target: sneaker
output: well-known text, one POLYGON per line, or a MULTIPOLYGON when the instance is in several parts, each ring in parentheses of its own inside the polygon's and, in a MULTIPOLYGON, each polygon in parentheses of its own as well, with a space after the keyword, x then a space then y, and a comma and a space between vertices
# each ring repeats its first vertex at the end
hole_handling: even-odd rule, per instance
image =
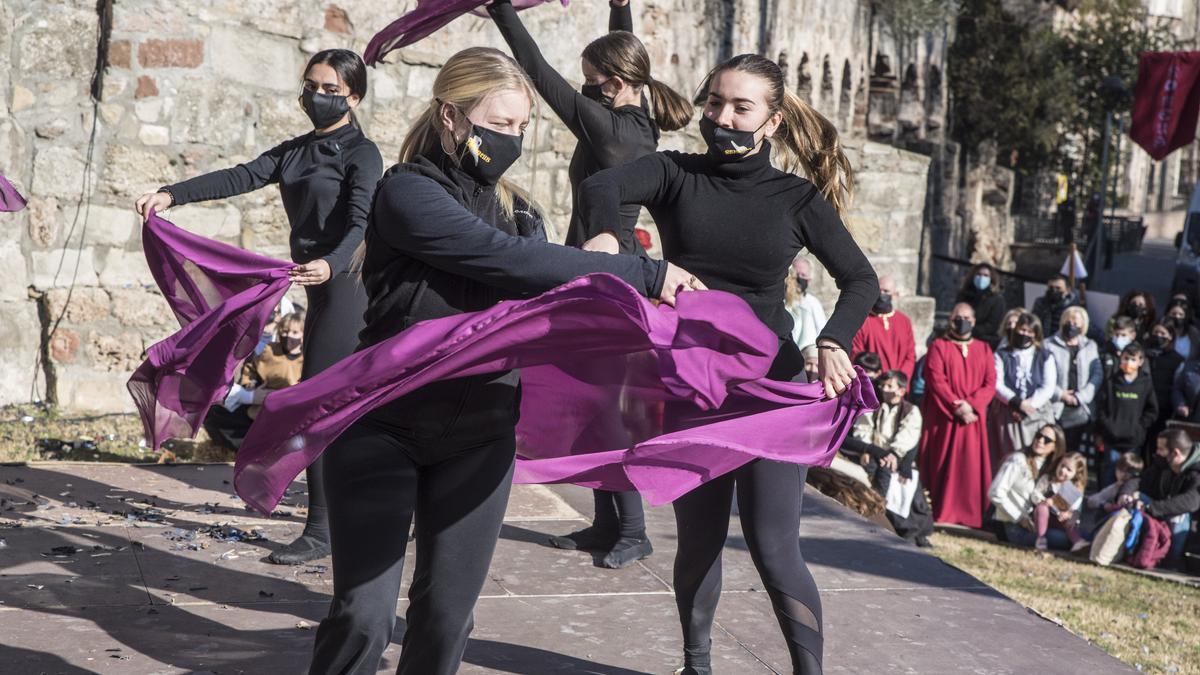
POLYGON ((710 667, 684 666, 674 671, 674 675, 712 675, 712 671, 710 667))
POLYGON ((600 563, 601 567, 612 569, 621 569, 649 556, 654 551, 648 538, 639 539, 627 538, 621 538, 605 556, 600 563))
POLYGON ((927 537, 922 535, 915 538, 914 542, 918 548, 933 548, 933 545, 927 537))
POLYGON ((268 562, 281 565, 298 565, 327 556, 332 552, 328 542, 308 534, 303 534, 291 543, 275 551, 268 556, 268 562))
POLYGON ((1072 554, 1077 553, 1086 549, 1090 547, 1091 543, 1092 542, 1082 539, 1072 544, 1070 551, 1072 554))
POLYGON ((1046 537, 1038 537, 1035 543, 1034 549, 1041 551, 1045 551, 1048 550, 1048 545, 1046 537))
POLYGON ((612 549, 619 538, 615 535, 599 530, 593 526, 562 536, 549 536, 549 543, 556 548, 567 550, 585 550, 604 551, 612 549))

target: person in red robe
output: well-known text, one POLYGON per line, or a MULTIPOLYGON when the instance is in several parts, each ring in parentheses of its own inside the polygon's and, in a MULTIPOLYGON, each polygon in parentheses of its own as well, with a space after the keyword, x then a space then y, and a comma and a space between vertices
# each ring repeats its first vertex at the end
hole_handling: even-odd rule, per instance
POLYGON ((992 349, 987 343, 971 337, 975 322, 974 310, 967 303, 959 303, 952 309, 949 333, 931 344, 924 363, 925 391, 922 412, 924 424, 918 457, 921 479, 931 494, 934 522, 959 524, 981 529, 992 473, 988 447, 987 410, 995 392, 996 370, 992 349))
POLYGON ((879 281, 881 291, 880 296, 861 328, 852 340, 852 359, 865 352, 876 352, 882 361, 882 371, 900 370, 912 381, 915 364, 915 340, 911 320, 903 313, 894 309, 893 302, 897 295, 896 283, 891 276, 882 276, 879 281))

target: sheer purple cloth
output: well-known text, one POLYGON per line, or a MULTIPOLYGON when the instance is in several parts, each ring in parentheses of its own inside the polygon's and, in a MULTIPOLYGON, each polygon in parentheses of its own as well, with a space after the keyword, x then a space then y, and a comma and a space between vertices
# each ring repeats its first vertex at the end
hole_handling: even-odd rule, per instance
MULTIPOLYGON (((517 482, 567 482, 613 490, 639 489, 654 505, 668 502, 700 484, 760 457, 807 464, 828 464, 858 414, 877 405, 869 382, 861 375, 839 399, 823 400, 821 386, 763 380, 779 343, 739 297, 715 291, 680 294, 677 309, 652 304, 614 276, 586 275, 532 299, 502 302, 487 310, 423 322, 392 338, 350 356, 311 379, 269 395, 236 457, 235 488, 248 505, 269 514, 291 481, 349 426, 373 409, 431 382, 521 367, 523 392, 518 438, 517 482)), ((184 328, 151 348, 129 385, 154 447, 167 437, 195 434, 209 406, 223 395, 240 361, 250 354, 287 284, 287 270, 293 265, 192 235, 153 215, 144 228, 143 240, 150 268, 184 328)))
POLYGON ((4 176, 0 173, 0 212, 16 212, 22 210, 26 205, 26 200, 4 176))
POLYGON ((224 397, 242 360, 252 353, 274 309, 290 284, 287 273, 293 264, 272 259, 190 233, 153 214, 144 225, 142 235, 145 254, 151 272, 182 327, 180 331, 148 348, 146 360, 135 370, 127 385, 142 419, 148 442, 156 451, 165 439, 195 436, 210 406, 224 397))
MULTIPOLYGON (((377 33, 370 41, 364 53, 364 60, 369 65, 376 65, 391 51, 416 43, 467 12, 478 13, 490 0, 418 0, 416 8, 402 16, 377 33)), ((554 0, 511 0, 515 9, 521 10, 554 0)), ((561 0, 562 6, 567 6, 570 0, 561 0)))

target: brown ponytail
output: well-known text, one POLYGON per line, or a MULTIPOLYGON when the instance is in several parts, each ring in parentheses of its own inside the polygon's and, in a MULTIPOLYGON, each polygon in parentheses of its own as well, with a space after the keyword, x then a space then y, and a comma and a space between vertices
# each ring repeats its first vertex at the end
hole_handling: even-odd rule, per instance
POLYGON ((705 80, 704 91, 709 91, 711 83, 717 74, 729 70, 744 72, 764 79, 769 85, 767 104, 772 113, 779 112, 783 117, 782 123, 773 138, 773 147, 784 170, 794 172, 801 170, 821 192, 827 201, 842 215, 848 208, 853 189, 853 169, 842 148, 836 127, 827 119, 786 88, 782 70, 775 62, 756 54, 743 54, 732 58, 713 70, 705 80))
POLYGON ((642 42, 634 35, 626 31, 613 31, 589 43, 581 54, 600 73, 610 77, 619 77, 637 90, 644 86, 648 89, 656 125, 663 131, 674 131, 688 126, 694 109, 689 101, 670 87, 652 78, 650 58, 642 42))

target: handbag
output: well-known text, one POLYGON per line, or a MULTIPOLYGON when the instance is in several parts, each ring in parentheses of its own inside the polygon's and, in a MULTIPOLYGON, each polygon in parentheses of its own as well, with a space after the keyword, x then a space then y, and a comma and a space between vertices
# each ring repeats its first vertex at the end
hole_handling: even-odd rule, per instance
POLYGON ((1133 515, 1129 509, 1122 508, 1114 512, 1095 534, 1089 556, 1090 561, 1103 566, 1107 566, 1121 559, 1125 551, 1125 542, 1133 515))

